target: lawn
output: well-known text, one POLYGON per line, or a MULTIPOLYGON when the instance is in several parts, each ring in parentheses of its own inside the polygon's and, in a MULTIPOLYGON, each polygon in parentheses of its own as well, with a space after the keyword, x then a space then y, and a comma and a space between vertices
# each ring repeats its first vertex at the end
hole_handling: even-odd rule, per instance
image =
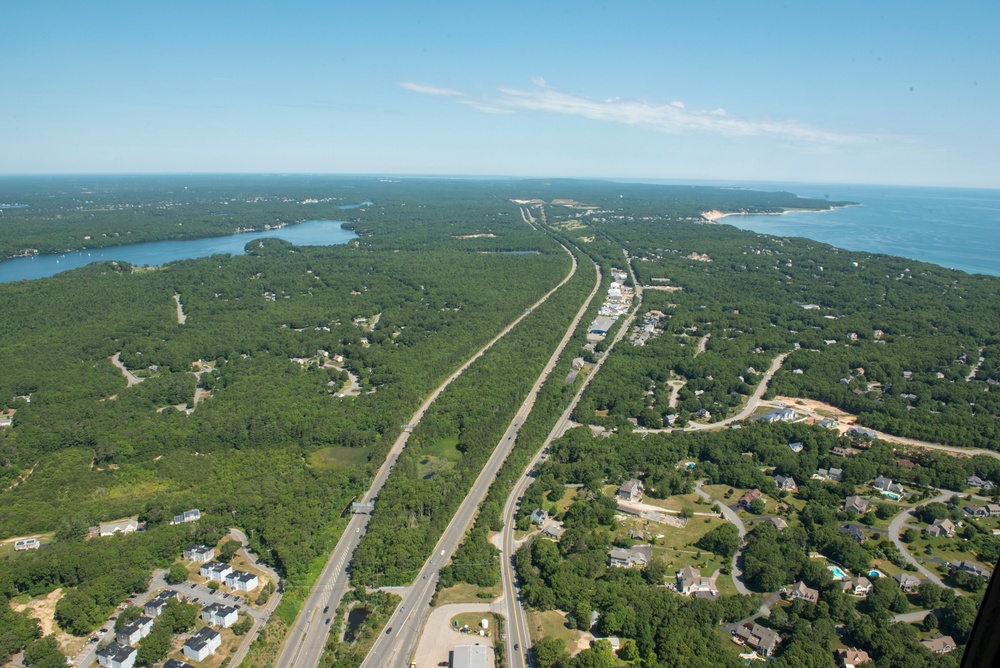
POLYGON ((553 498, 555 496, 554 491, 550 491, 547 498, 551 500, 545 504, 545 510, 552 516, 566 511, 577 497, 578 487, 564 487, 561 497, 553 498))
POLYGON ((466 626, 468 627, 470 634, 478 635, 478 632, 481 628, 481 623, 483 619, 488 620, 488 627, 485 631, 485 636, 492 636, 498 627, 498 615, 491 612, 474 612, 472 613, 461 613, 455 616, 450 620, 449 625, 451 628, 460 629, 466 626))
POLYGON ((496 598, 500 595, 500 585, 486 588, 464 583, 460 583, 440 591, 437 596, 437 606, 458 603, 485 603, 496 598), (481 593, 490 594, 489 598, 481 597, 477 595, 481 593))
POLYGON ((462 454, 457 448, 459 438, 455 436, 441 439, 432 444, 422 445, 421 450, 421 456, 418 466, 418 477, 427 478, 436 473, 451 469, 462 458, 462 454))
POLYGON ((694 510, 698 512, 711 512, 711 504, 702 506, 703 498, 694 493, 689 494, 672 496, 665 499, 659 499, 653 498, 647 495, 643 499, 643 503, 674 511, 679 512, 686 507, 694 510))
POLYGON ((351 466, 364 464, 369 458, 369 448, 333 447, 329 447, 315 451, 309 455, 309 464, 315 468, 325 470, 338 470, 347 468, 351 466))
POLYGON ((565 642, 567 652, 574 655, 581 650, 581 641, 590 638, 590 634, 577 630, 572 630, 566 627, 566 615, 559 611, 552 610, 543 612, 528 611, 528 621, 531 631, 531 636, 534 642, 543 637, 550 637, 565 642))

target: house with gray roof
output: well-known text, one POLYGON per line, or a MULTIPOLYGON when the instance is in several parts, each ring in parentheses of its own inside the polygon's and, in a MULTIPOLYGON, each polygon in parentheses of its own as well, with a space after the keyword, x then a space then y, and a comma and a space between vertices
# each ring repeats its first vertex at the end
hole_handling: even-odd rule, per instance
POLYGON ((626 549, 622 548, 614 548, 609 553, 609 565, 613 567, 623 568, 642 567, 649 564, 651 560, 651 546, 639 546, 626 549))
POLYGON ((201 576, 209 580, 224 583, 226 576, 233 572, 232 567, 227 564, 219 562, 211 562, 200 567, 200 572, 201 576))
POLYGON ((166 607, 168 599, 175 598, 179 595, 175 590, 165 590, 160 592, 146 603, 144 607, 144 614, 150 618, 155 618, 159 616, 166 607))
POLYGON ((217 602, 213 602, 202 609, 201 616, 202 620, 211 625, 224 628, 228 628, 237 622, 238 616, 238 610, 234 607, 228 606, 217 602))
POLYGON ((133 668, 137 655, 137 651, 134 647, 114 641, 102 649, 97 651, 98 664, 103 668, 133 668))
POLYGON ((138 530, 138 520, 131 518, 126 518, 120 520, 109 522, 103 522, 99 524, 99 535, 103 537, 113 535, 119 533, 127 534, 132 533, 138 530))
POLYGON ((629 502, 635 502, 643 500, 644 488, 641 481, 637 479, 631 479, 621 485, 617 493, 618 499, 629 502))
POLYGON ((153 619, 144 615, 132 620, 116 632, 116 639, 119 644, 134 646, 143 638, 147 636, 152 631, 153 623, 153 619))
POLYGON ((770 657, 782 641, 781 637, 777 633, 758 624, 748 622, 736 630, 734 635, 743 640, 746 645, 757 651, 765 657, 770 657))
POLYGON ((202 661, 216 651, 221 646, 221 634, 206 626, 190 637, 183 645, 182 650, 185 656, 195 661, 202 661))
POLYGON ((215 558, 215 549, 205 545, 193 545, 183 549, 183 556, 185 560, 191 561, 197 563, 204 563, 209 562, 215 558))
POLYGON ((249 592, 258 587, 259 583, 258 575, 252 573, 236 570, 234 570, 225 576, 225 582, 227 586, 237 591, 249 592))

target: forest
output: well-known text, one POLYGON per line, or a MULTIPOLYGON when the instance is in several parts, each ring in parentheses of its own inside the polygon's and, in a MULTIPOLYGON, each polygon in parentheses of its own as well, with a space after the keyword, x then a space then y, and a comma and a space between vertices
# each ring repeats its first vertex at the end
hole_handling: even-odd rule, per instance
MULTIPOLYGON (((47 544, 35 553, 9 555, 0 575, 0 596, 25 598, 63 588, 61 627, 82 635, 96 628, 123 596, 143 587, 152 569, 168 563, 187 540, 215 537, 234 524, 246 530, 255 553, 280 571, 290 592, 302 592, 341 532, 345 507, 360 493, 423 395, 566 275, 570 262, 558 239, 579 254, 580 272, 441 395, 418 428, 384 491, 355 563, 356 582, 405 583, 422 562, 593 283, 590 265, 621 266, 627 248, 641 284, 668 280, 680 291, 647 291, 643 309, 663 311, 665 332, 642 346, 620 343, 578 406, 575 419, 617 428, 620 433, 596 452, 542 470, 547 479, 593 484, 630 474, 641 457, 664 490, 691 484, 672 468, 675 453, 698 458, 697 475, 729 484, 756 481, 759 472, 733 453, 738 446, 797 478, 812 465, 839 463, 829 453, 833 435, 795 432, 808 446, 795 462, 778 445, 795 425, 730 432, 747 443, 722 447, 716 434, 664 438, 666 455, 632 449, 629 418, 658 427, 668 411, 688 420, 701 407, 721 415, 736 408, 777 353, 792 351, 770 392, 817 398, 858 414, 861 422, 886 431, 955 444, 991 447, 999 408, 990 397, 999 370, 997 281, 911 261, 836 249, 802 239, 777 239, 702 222, 704 210, 766 212, 837 205, 784 193, 576 181, 474 181, 314 177, 2 178, 0 202, 25 206, 0 213, 0 256, 205 236, 320 219, 344 220, 359 238, 342 246, 298 247, 277 239, 249 245, 247 254, 178 261, 156 268, 106 262, 43 279, 0 285, 0 412, 12 422, 0 431, 0 538, 44 533, 47 544), (591 207, 547 204, 549 234, 525 225, 514 199, 571 198, 591 207), (134 516, 148 527, 131 537, 83 540, 88 526, 134 516), (172 516, 194 506, 203 512, 195 534, 169 525, 172 516), (676 408, 669 405, 669 380, 684 380, 676 408), (695 356, 696 341, 709 332, 706 352, 695 356), (183 304, 184 324, 177 322, 175 298, 183 304), (115 359, 140 381, 128 383, 115 359)), ((576 389, 562 381, 585 339, 581 329, 553 373, 490 493, 464 550, 491 555, 485 529, 496 529, 506 492, 576 389)), ((912 483, 957 489, 967 472, 1000 482, 994 459, 925 456, 918 469, 901 471, 876 447, 842 466, 859 479, 874 470, 912 483)), ((710 623, 740 613, 746 603, 682 604, 647 601, 710 623)), ((40 635, 28 618, 15 614, 0 649, 14 651, 40 635)), ((651 627, 636 648, 662 656, 674 652, 651 627)), ((450 581, 492 578, 493 569, 450 569, 442 575, 450 581)), ((626 587, 640 587, 632 575, 617 573, 626 587)), ((581 508, 581 532, 595 521, 581 508)))

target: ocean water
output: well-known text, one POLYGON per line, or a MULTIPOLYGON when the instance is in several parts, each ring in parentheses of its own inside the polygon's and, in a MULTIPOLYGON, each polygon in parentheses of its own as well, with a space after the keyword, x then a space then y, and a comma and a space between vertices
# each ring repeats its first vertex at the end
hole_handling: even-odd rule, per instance
POLYGON ((846 249, 902 256, 972 273, 1000 275, 1000 190, 772 183, 744 184, 753 190, 784 190, 805 197, 858 202, 862 205, 816 213, 797 212, 780 215, 727 216, 718 222, 771 235, 806 237, 846 249))

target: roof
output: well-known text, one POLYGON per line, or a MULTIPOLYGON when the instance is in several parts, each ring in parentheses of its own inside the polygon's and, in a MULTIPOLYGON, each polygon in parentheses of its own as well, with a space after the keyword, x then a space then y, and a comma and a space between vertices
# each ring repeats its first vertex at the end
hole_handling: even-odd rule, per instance
POLYGON ((841 649, 837 651, 837 657, 842 665, 852 665, 856 666, 870 661, 871 659, 866 651, 854 648, 841 649))
POLYGON ((191 664, 173 659, 169 659, 164 663, 162 668, 194 668, 191 664))
POLYGON ((451 668, 486 668, 489 664, 489 656, 490 648, 480 645, 460 645, 453 648, 451 668))
POLYGON ((957 644, 951 636, 945 636, 939 633, 934 636, 921 642, 921 644, 933 652, 944 653, 950 652, 956 648, 957 644))
POLYGON ((252 573, 241 571, 235 571, 235 570, 227 576, 227 579, 240 581, 246 583, 259 578, 257 575, 252 573))
POLYGON ((919 585, 921 581, 915 576, 909 573, 901 573, 893 577, 901 586, 914 585, 919 585))
POLYGON ((109 658, 116 662, 121 663, 127 661, 130 656, 138 650, 134 648, 124 644, 114 641, 102 649, 97 651, 97 655, 101 657, 109 658))
POLYGON ((206 626, 190 637, 184 644, 184 646, 188 647, 197 653, 206 646, 210 640, 220 636, 220 634, 209 627, 206 626))

